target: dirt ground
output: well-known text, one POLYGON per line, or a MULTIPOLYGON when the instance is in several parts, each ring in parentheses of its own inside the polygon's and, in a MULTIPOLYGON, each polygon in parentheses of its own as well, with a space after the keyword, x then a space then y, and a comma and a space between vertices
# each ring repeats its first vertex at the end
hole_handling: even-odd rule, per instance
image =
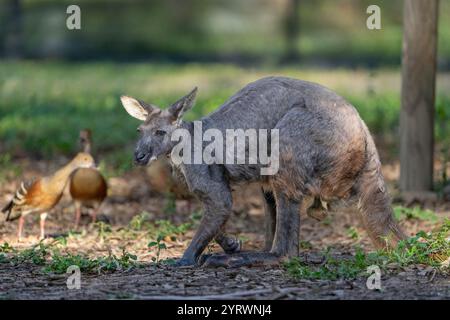
MULTIPOLYGON (((102 237, 97 227, 90 225, 88 216, 84 217, 80 233, 67 237, 67 242, 62 250, 66 252, 80 253, 93 257, 104 256, 110 253, 120 255, 124 250, 137 256, 144 266, 110 273, 81 273, 81 289, 69 290, 66 285, 68 275, 44 272, 42 266, 26 263, 15 265, 0 262, 0 299, 450 299, 450 278, 422 264, 405 268, 396 267, 382 274, 380 290, 367 290, 365 275, 354 280, 295 280, 281 267, 262 267, 233 269, 181 268, 160 264, 154 264, 151 259, 156 256, 155 250, 150 250, 146 244, 153 240, 147 232, 123 233, 134 216, 145 211, 147 222, 168 218, 175 226, 190 220, 190 213, 199 211, 199 204, 194 201, 176 200, 172 209, 167 211, 168 199, 154 193, 145 169, 135 169, 122 176, 109 179, 109 196, 102 209, 102 216, 112 228, 106 237, 102 237)), ((310 264, 322 263, 318 257, 325 248, 331 247, 334 255, 343 257, 352 253, 356 244, 368 252, 373 249, 356 214, 349 211, 338 211, 325 220, 320 222, 302 216, 301 241, 309 244, 310 248, 302 250, 301 260, 310 264), (353 227, 357 236, 350 236, 349 231, 353 227)), ((263 244, 263 212, 261 200, 256 186, 236 187, 234 211, 229 221, 227 231, 242 238, 244 250, 259 250, 263 244)), ((70 197, 66 194, 58 205, 49 215, 47 226, 48 239, 44 243, 51 243, 55 235, 67 233, 73 227, 74 215, 70 197)), ((38 217, 28 217, 25 228, 25 238, 19 244, 15 235, 17 223, 0 223, 0 244, 7 242, 15 248, 24 249, 38 243, 38 217)), ((161 250, 160 259, 180 257, 192 237, 195 227, 173 239, 164 239, 167 249, 161 250)), ((402 221, 402 227, 410 236, 421 230, 429 231, 439 222, 417 220, 402 221)), ((55 169, 42 162, 32 164, 23 162, 21 178, 30 178, 55 169)), ((7 202, 20 181, 15 177, 6 179, 0 186, 0 204, 7 202)), ((439 218, 450 217, 450 203, 432 202, 424 204, 437 212, 439 218)), ((384 172, 388 180, 393 181, 398 177, 398 165, 384 166, 384 172)), ((207 250, 211 252, 219 251, 217 245, 213 244, 207 250)), ((390 184, 390 188, 395 191, 395 185, 390 184)))

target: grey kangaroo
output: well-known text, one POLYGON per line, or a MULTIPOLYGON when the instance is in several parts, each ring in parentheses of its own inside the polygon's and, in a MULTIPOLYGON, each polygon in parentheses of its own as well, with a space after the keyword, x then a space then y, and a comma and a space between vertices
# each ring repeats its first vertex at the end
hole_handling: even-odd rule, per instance
MULTIPOLYGON (((354 107, 337 94, 319 84, 283 77, 267 77, 249 84, 239 91, 214 112, 200 119, 203 131, 214 127, 224 133, 228 129, 279 129, 279 169, 274 175, 261 175, 260 165, 240 164, 179 164, 173 167, 190 190, 203 204, 204 212, 200 225, 190 244, 177 264, 181 266, 194 265, 237 267, 247 265, 278 263, 281 259, 299 255, 299 238, 300 212, 319 219, 324 218, 332 207, 339 202, 356 207, 374 244, 378 247, 394 244, 405 237, 394 219, 389 197, 381 171, 380 160, 373 140, 367 128, 354 107), (232 208, 231 184, 251 181, 260 181, 262 188, 266 214, 265 247, 264 252, 240 252, 240 242, 225 233, 224 228, 232 208), (227 254, 201 255, 208 244, 214 238, 227 254)), ((184 113, 192 107, 197 92, 197 88, 164 110, 128 96, 121 96, 122 105, 130 115, 142 121, 138 129, 141 135, 134 152, 135 162, 140 165, 147 165, 160 156, 169 155, 177 142, 170 138, 175 129, 182 128, 194 136, 194 123, 181 121, 184 113)))

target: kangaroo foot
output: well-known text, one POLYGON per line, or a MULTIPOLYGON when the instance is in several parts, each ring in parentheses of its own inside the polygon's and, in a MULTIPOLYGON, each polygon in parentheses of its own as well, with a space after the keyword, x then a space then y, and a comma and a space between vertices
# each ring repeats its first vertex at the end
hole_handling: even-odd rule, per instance
POLYGON ((175 267, 193 267, 198 266, 198 262, 197 264, 195 260, 194 260, 183 258, 179 258, 181 259, 176 260, 174 264, 175 267))
POLYGON ((262 266, 279 265, 280 261, 280 257, 279 257, 274 254, 266 252, 240 252, 242 253, 228 254, 213 254, 205 257, 201 259, 203 263, 201 267, 214 267, 237 268, 241 267, 262 266))

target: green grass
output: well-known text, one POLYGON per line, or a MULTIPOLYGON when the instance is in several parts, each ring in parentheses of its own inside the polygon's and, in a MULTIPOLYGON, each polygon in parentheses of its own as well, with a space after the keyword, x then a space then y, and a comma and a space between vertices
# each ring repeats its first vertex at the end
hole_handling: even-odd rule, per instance
POLYGON ((10 154, 8 153, 3 153, 5 154, 0 154, 0 182, 2 182, 8 179, 9 178, 15 178, 19 176, 22 172, 21 167, 14 163, 14 162, 10 154))
POLYGON ((100 273, 105 272, 124 271, 135 267, 139 267, 140 265, 137 261, 137 257, 123 250, 122 256, 118 256, 111 254, 105 257, 93 258, 78 254, 74 255, 70 253, 61 254, 58 250, 54 251, 48 264, 45 266, 44 271, 59 274, 65 273, 70 266, 75 265, 79 267, 81 272, 100 273))
MULTIPOLYGON (((83 254, 74 254, 66 251, 65 248, 72 237, 82 237, 82 235, 76 234, 70 234, 67 236, 57 238, 50 243, 46 243, 42 242, 29 248, 19 250, 6 242, 0 245, 0 263, 9 263, 14 265, 27 264, 41 265, 44 272, 61 273, 65 273, 68 267, 72 265, 78 266, 82 272, 95 273, 111 272, 127 270, 131 268, 143 266, 143 262, 137 260, 137 256, 128 252, 123 247, 121 256, 110 253, 106 256, 93 257, 83 254)), ((167 250, 166 241, 174 241, 180 236, 193 229, 197 223, 199 218, 195 212, 186 223, 175 224, 169 220, 164 220, 150 221, 148 213, 144 212, 139 215, 135 216, 126 227, 118 230, 113 230, 110 225, 100 222, 95 223, 98 238, 102 242, 108 243, 111 237, 115 238, 119 237, 125 241, 131 241, 143 238, 148 239, 147 247, 149 251, 154 251, 156 256, 151 259, 155 263, 163 263, 170 264, 174 262, 173 259, 160 260, 160 256, 163 250, 167 250)))
POLYGON ((137 257, 124 250, 121 256, 117 256, 113 254, 106 256, 92 258, 81 254, 61 253, 57 246, 60 241, 59 239, 49 244, 45 244, 42 242, 27 249, 22 250, 18 250, 5 243, 0 246, 0 263, 9 263, 14 265, 18 265, 26 263, 42 266, 45 273, 52 273, 61 274, 66 272, 69 266, 75 265, 79 267, 81 272, 96 273, 101 273, 127 270, 134 267, 139 267, 141 264, 137 261, 137 257))
MULTIPOLYGON (((196 85, 200 88, 195 107, 185 116, 189 120, 194 120, 214 110, 229 97, 247 83, 268 75, 283 75, 321 83, 340 93, 354 105, 373 132, 383 136, 388 135, 396 137, 398 131, 400 100, 398 70, 386 70, 300 69, 296 67, 266 67, 258 70, 218 64, 195 64, 181 65, 136 63, 132 64, 35 62, 0 62, 0 146, 3 151, 1 161, 10 164, 16 155, 26 155, 48 159, 61 154, 72 156, 78 150, 77 137, 80 129, 89 128, 93 130, 94 153, 98 156, 102 169, 107 176, 119 175, 132 167, 132 151, 137 138, 136 129, 138 121, 128 116, 121 106, 119 98, 121 94, 127 94, 166 108, 196 85)), ((450 97, 445 89, 450 77, 444 73, 437 92, 436 135, 438 142, 446 141, 441 149, 443 154, 449 149, 450 143, 449 121, 450 117, 447 107, 450 103, 450 97)))
POLYGON ((360 248, 352 258, 338 259, 330 255, 329 252, 325 252, 324 261, 320 266, 311 266, 304 263, 298 258, 294 258, 285 263, 284 266, 288 273, 293 277, 297 279, 324 280, 335 280, 340 278, 349 279, 355 278, 366 270, 368 261, 367 256, 360 248))
POLYGON ((408 219, 406 220, 413 219, 424 221, 436 222, 440 219, 439 218, 436 214, 436 213, 430 210, 420 208, 420 207, 409 208, 401 206, 396 206, 392 209, 394 209, 394 216, 397 220, 408 219))
POLYGON ((327 250, 324 254, 324 261, 318 265, 313 265, 305 263, 298 258, 294 258, 284 263, 284 267, 288 274, 297 279, 324 280, 349 279, 353 279, 366 273, 369 266, 376 265, 382 269, 386 269, 387 265, 395 264, 399 267, 405 267, 410 265, 423 264, 438 268, 444 260, 450 257, 450 219, 447 219, 436 231, 427 233, 422 231, 418 233, 414 236, 400 242, 396 248, 392 249, 366 253, 358 248, 353 256, 345 258, 338 258, 332 255, 327 250))
POLYGON ((149 221, 149 213, 144 211, 140 214, 133 217, 128 226, 121 231, 128 233, 139 232, 146 232, 150 237, 155 238, 159 236, 165 237, 176 238, 176 236, 182 235, 191 230, 196 226, 199 219, 199 214, 195 212, 191 216, 188 221, 180 224, 175 224, 170 220, 166 219, 162 219, 154 221, 149 221))

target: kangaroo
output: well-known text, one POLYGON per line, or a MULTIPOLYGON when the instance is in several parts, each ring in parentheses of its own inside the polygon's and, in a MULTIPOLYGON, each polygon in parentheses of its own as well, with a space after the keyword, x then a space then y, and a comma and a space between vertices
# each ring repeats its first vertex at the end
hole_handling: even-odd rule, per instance
MULTIPOLYGON (((279 134, 278 144, 279 168, 274 174, 261 174, 261 164, 214 163, 210 164, 177 163, 174 167, 189 189, 203 203, 204 211, 200 225, 184 254, 177 262, 178 266, 198 265, 235 267, 260 264, 271 264, 299 254, 299 238, 300 212, 319 219, 324 218, 334 205, 340 202, 356 207, 374 244, 378 247, 394 244, 405 236, 394 219, 376 147, 367 127, 353 106, 334 92, 318 84, 285 77, 267 77, 249 84, 239 91, 215 111, 199 120, 202 130, 214 129, 224 133, 230 129, 277 129, 279 134), (264 252, 240 252, 240 242, 225 233, 225 225, 232 209, 231 184, 260 181, 262 188, 266 214, 265 247, 264 252), (201 255, 208 244, 214 238, 227 254, 201 255)), ((138 128, 141 136, 133 153, 137 165, 147 165, 159 157, 172 154, 177 142, 170 138, 176 129, 183 129, 193 137, 195 133, 195 126, 192 122, 182 121, 183 114, 193 107, 197 88, 164 110, 153 105, 127 96, 121 96, 121 102, 128 113, 143 122, 138 128)), ((250 150, 246 145, 245 154, 250 150)))

